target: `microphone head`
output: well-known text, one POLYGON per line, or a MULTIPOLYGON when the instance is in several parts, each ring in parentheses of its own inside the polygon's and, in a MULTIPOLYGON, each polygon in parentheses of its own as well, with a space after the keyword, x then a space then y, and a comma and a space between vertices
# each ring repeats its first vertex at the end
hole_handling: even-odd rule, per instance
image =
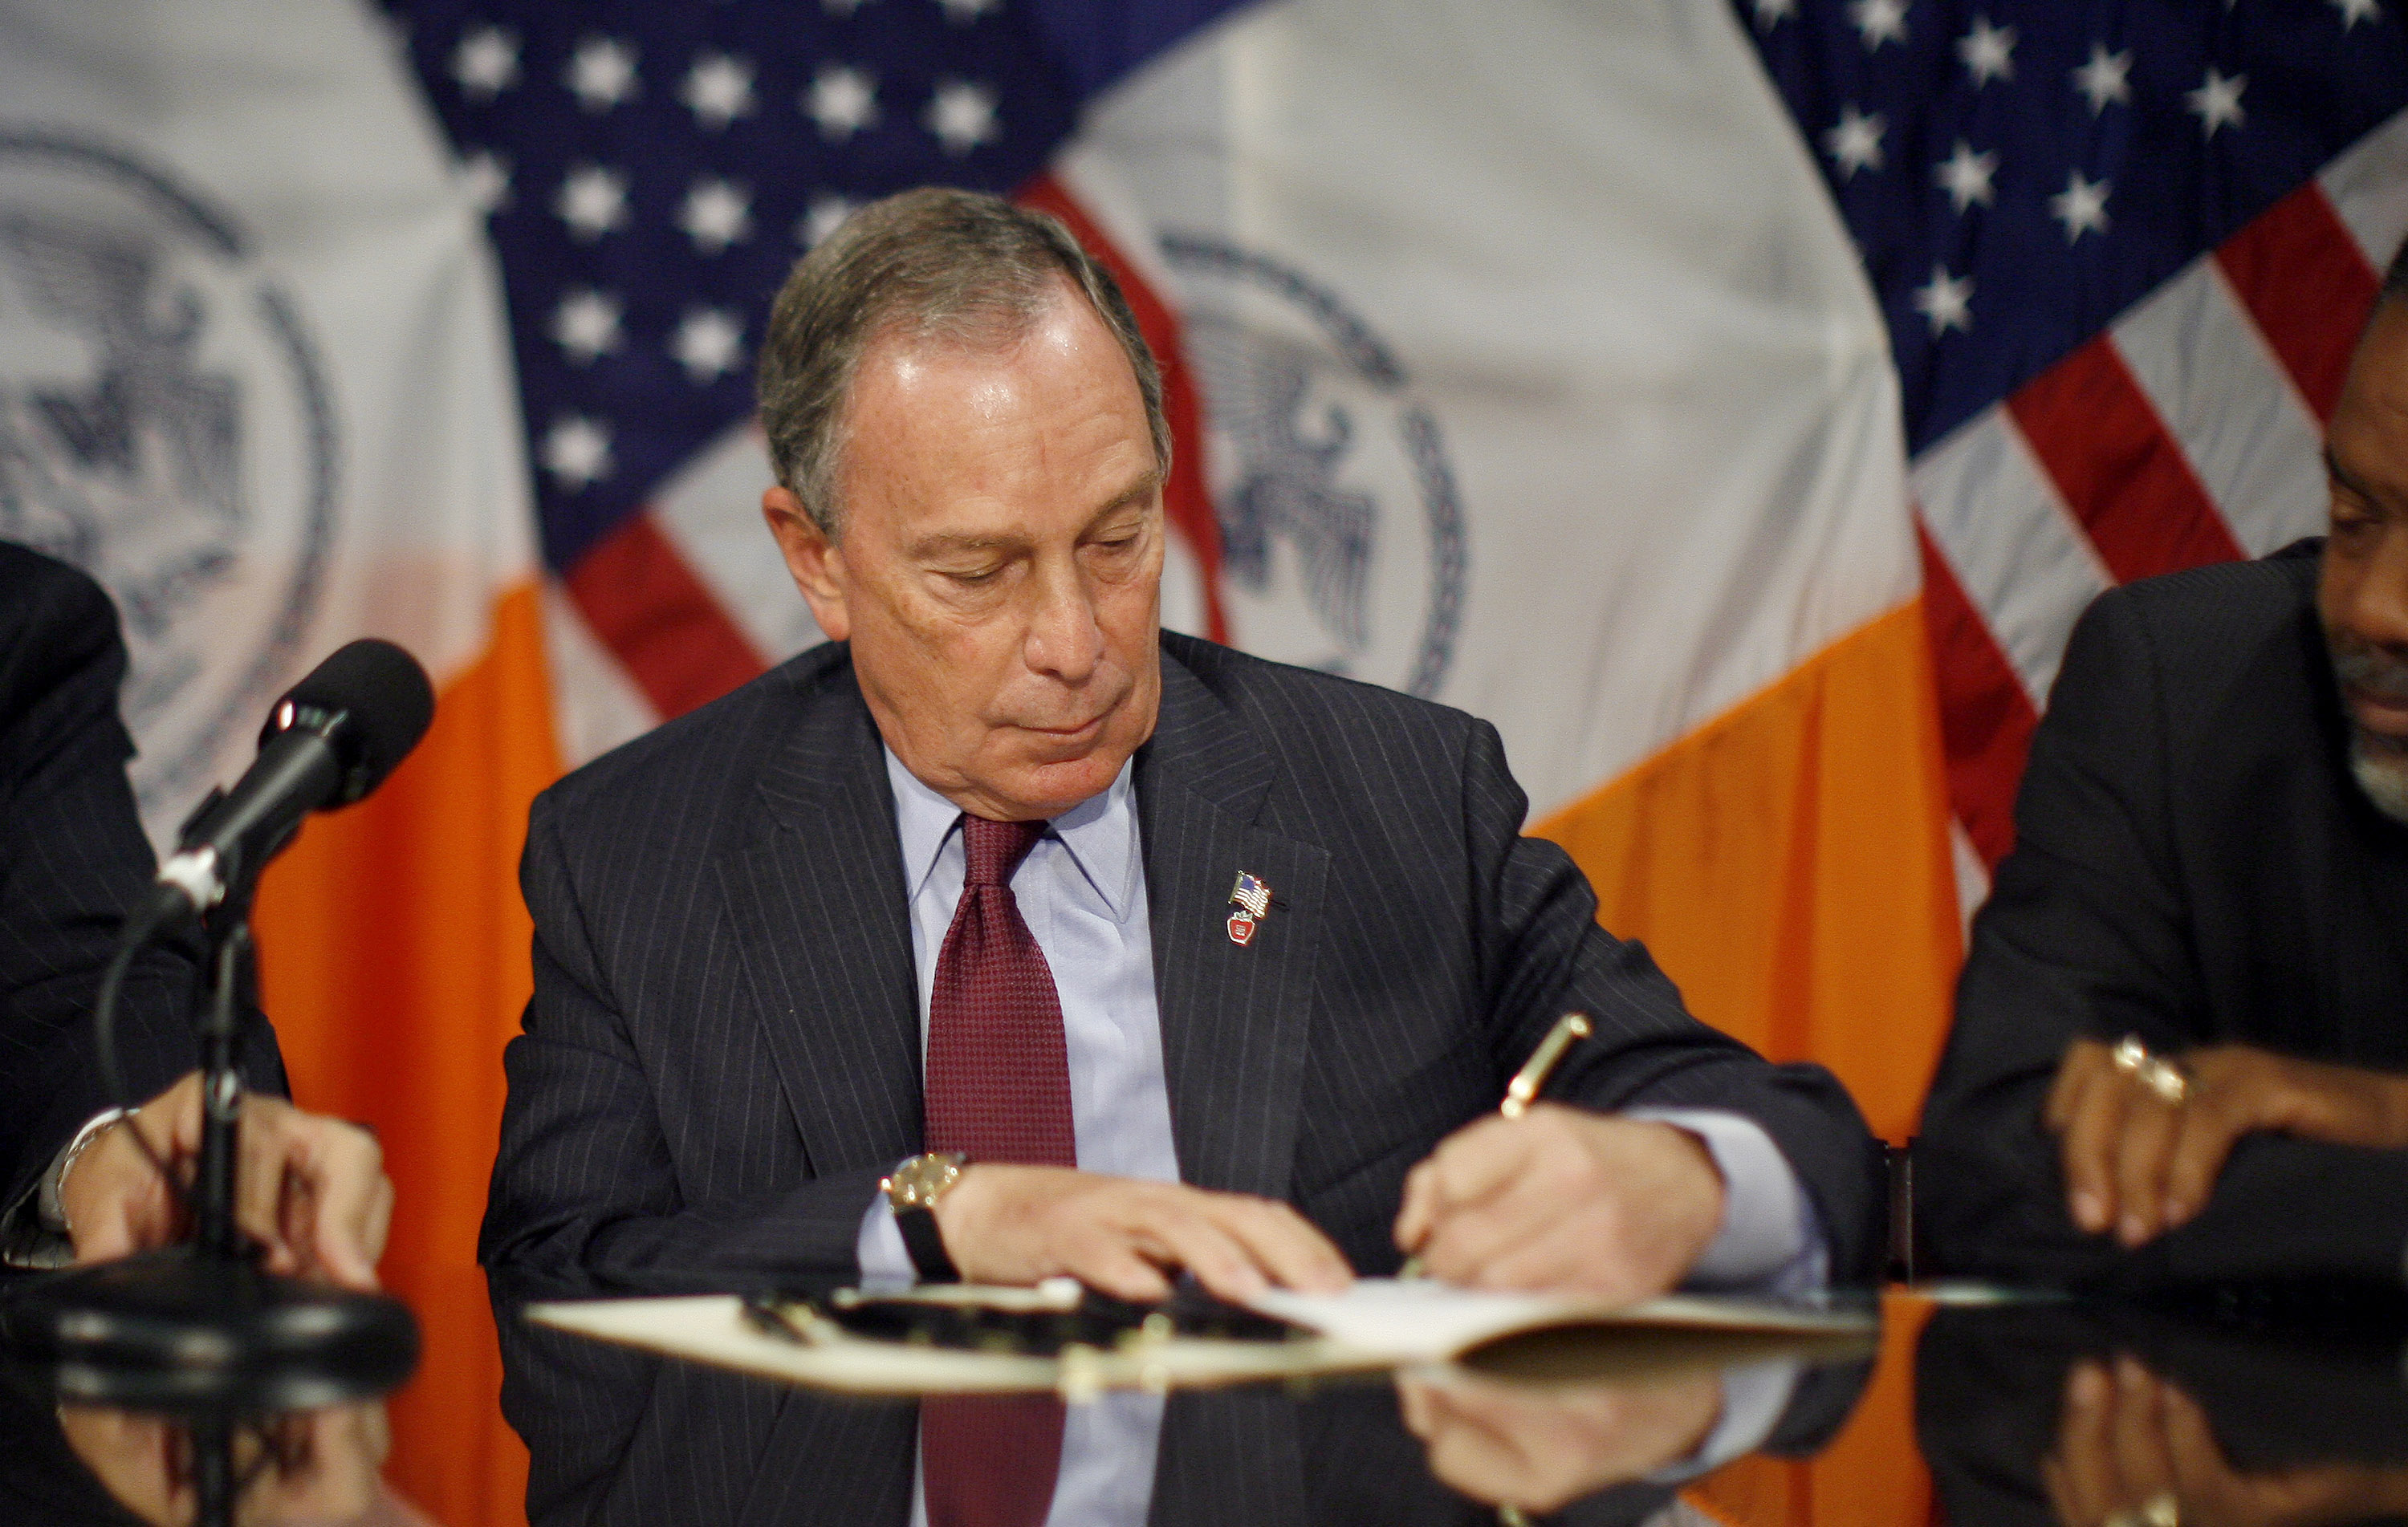
POLYGON ((430 726, 435 707, 435 694, 423 668, 405 649, 385 640, 363 637, 341 648, 303 678, 272 708, 261 743, 298 723, 319 731, 335 749, 344 766, 342 788, 329 806, 349 804, 371 792, 417 744, 430 726))

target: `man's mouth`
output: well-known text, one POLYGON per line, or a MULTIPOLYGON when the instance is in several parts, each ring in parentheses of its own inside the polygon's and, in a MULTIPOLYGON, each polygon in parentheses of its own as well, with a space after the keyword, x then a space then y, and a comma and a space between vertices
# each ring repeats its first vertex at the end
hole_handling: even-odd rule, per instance
POLYGON ((2349 642, 2332 641, 2332 659, 2341 697, 2358 729, 2371 738, 2396 747, 2408 745, 2408 663, 2401 663, 2388 653, 2349 642))
POLYGON ((1043 736, 1065 742, 1082 740, 1099 730, 1108 711, 1084 721, 1064 726, 1024 725, 1023 729, 1043 736))
POLYGON ((2355 688, 2344 688, 2343 696, 2358 729, 2373 738, 2395 747, 2408 747, 2408 700, 2371 692, 2355 688))

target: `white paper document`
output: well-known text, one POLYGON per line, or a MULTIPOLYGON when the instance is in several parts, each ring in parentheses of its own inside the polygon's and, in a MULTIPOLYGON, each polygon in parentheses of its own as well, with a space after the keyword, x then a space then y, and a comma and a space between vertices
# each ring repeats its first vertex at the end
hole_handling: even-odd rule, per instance
MULTIPOLYGON (((1563 1331, 1571 1368, 1598 1379, 1671 1365, 1713 1365, 1740 1360, 1727 1336, 1788 1349, 1827 1337, 1865 1337, 1878 1328, 1870 1301, 1830 1303, 1677 1295, 1619 1307, 1592 1299, 1474 1292, 1430 1280, 1362 1279, 1340 1295, 1312 1295, 1275 1290, 1254 1300, 1254 1307, 1313 1334, 1285 1342, 1182 1336, 1054 1357, 920 1345, 858 1336, 824 1319, 806 1320, 799 1331, 781 1334, 750 1318, 737 1296, 613 1299, 530 1306, 526 1320, 582 1335, 826 1390, 883 1394, 1055 1390, 1077 1398, 1108 1390, 1187 1388, 1334 1375, 1453 1360, 1500 1338, 1563 1331)), ((1028 1291, 959 1289, 958 1295, 1006 1303, 1032 1298, 1028 1291)))
POLYGON ((1876 1330, 1879 1316, 1870 1303, 1676 1294, 1619 1306, 1592 1297, 1468 1291, 1435 1279, 1363 1278, 1338 1294, 1318 1295, 1274 1289, 1249 1302, 1257 1310, 1308 1329, 1364 1354, 1399 1363, 1444 1361, 1499 1337, 1557 1328, 1664 1328, 1800 1335, 1857 1334, 1876 1330))

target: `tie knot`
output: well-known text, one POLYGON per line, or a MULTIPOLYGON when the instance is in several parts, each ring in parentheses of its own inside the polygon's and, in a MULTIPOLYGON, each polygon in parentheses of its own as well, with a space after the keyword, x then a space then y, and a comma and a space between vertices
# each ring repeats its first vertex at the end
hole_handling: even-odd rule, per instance
POLYGON ((994 821, 965 813, 963 818, 966 863, 966 885, 1007 885, 1017 867, 1046 832, 1046 821, 994 821))

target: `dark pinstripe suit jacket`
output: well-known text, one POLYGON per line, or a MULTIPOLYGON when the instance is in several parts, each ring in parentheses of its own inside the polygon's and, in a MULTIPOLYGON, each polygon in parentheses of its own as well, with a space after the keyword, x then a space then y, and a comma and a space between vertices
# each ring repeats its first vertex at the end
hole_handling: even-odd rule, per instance
MULTIPOLYGON (((1405 1172, 1449 1132, 1495 1106, 1505 1079, 1565 1007, 1585 1007, 1600 1028, 1566 1063, 1555 1093, 1604 1108, 1644 1103, 1734 1107, 1762 1121, 1814 1194, 1841 1278, 1867 1277, 1880 1236, 1871 1145, 1843 1090, 1815 1067, 1772 1067, 1690 1018, 1643 951, 1598 929, 1590 887, 1558 848, 1517 835, 1526 807, 1492 728, 1456 711, 1166 635, 1160 724, 1137 757, 1136 781, 1175 1144, 1186 1181, 1292 1200, 1368 1272, 1396 1266, 1390 1231, 1405 1172), (1269 882, 1274 904, 1249 947, 1226 936, 1227 896, 1240 869, 1269 882)), ((921 1146, 920 1028, 900 853, 880 741, 841 646, 825 646, 578 772, 537 801, 522 878, 536 923, 535 996, 507 1061, 510 1089, 481 1249, 487 1264, 653 1283, 671 1272, 727 1282, 854 1269, 854 1237, 880 1175, 921 1146)), ((539 1362, 511 1342, 504 1407, 535 1451, 529 1503, 538 1520, 900 1521, 910 1504, 912 1407, 867 1407, 596 1349, 539 1362)), ((1292 1399, 1273 1393, 1174 1400, 1156 1472, 1156 1521, 1301 1521, 1333 1515, 1311 1502, 1353 1445, 1316 1437, 1292 1399)))
MULTIPOLYGON (((1504 1080, 1566 1007, 1592 1012, 1598 1030, 1564 1065, 1555 1094, 1603 1109, 1642 1104, 1730 1107, 1763 1124, 1814 1195, 1842 1279, 1870 1273, 1881 1218, 1870 1140, 1846 1093, 1818 1067, 1774 1067, 1690 1017, 1643 950, 1598 929, 1591 889, 1560 849, 1517 835, 1526 807, 1491 726, 1443 707, 1166 635, 1160 721, 1136 770, 1174 1141, 1186 1181, 1291 1200, 1368 1272, 1397 1264, 1390 1229, 1405 1172, 1451 1131, 1494 1106, 1504 1080), (1230 888, 1240 870, 1269 882, 1275 901, 1253 943, 1240 948, 1225 931, 1230 888)), ((535 995, 507 1060, 509 1093, 480 1251, 489 1264, 597 1271, 704 1267, 727 1274, 853 1270, 856 1230, 882 1172, 921 1148, 920 1025, 899 849, 879 739, 841 645, 828 645, 581 769, 538 799, 522 878, 535 923, 535 995)))
MULTIPOLYGON (((90 1009, 126 907, 147 889, 155 866, 124 771, 134 748, 118 716, 118 692, 126 664, 115 611, 100 586, 73 567, 14 544, 0 542, 0 1170, 7 1183, 0 1207, 16 1205, 83 1121, 108 1106, 90 1049, 90 1009)), ((188 1006, 199 955, 193 943, 155 945, 133 969, 122 996, 119 1034, 122 1062, 133 1098, 147 1099, 196 1063, 188 1006)), ((281 1093, 285 1087, 271 1032, 254 1021, 243 1055, 250 1084, 281 1093)))

